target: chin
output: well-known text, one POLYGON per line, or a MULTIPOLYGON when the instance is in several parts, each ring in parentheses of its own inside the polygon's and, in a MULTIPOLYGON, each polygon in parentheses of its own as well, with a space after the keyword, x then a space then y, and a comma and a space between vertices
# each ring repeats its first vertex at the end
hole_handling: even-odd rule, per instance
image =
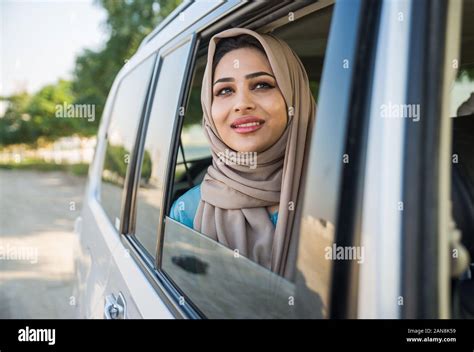
POLYGON ((237 147, 233 150, 235 150, 242 153, 256 152, 260 152, 263 150, 263 146, 260 144, 249 145, 244 143, 236 143, 235 147, 237 147))

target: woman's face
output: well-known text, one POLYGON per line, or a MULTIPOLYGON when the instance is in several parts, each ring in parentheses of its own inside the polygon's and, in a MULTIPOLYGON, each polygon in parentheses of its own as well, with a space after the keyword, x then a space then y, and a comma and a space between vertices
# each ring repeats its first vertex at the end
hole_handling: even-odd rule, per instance
POLYGON ((240 48, 227 53, 221 59, 215 69, 213 87, 213 99, 211 107, 211 113, 218 132, 224 143, 232 149, 239 152, 261 152, 266 150, 278 140, 284 132, 287 122, 286 104, 279 88, 270 65, 265 55, 255 48, 240 48))

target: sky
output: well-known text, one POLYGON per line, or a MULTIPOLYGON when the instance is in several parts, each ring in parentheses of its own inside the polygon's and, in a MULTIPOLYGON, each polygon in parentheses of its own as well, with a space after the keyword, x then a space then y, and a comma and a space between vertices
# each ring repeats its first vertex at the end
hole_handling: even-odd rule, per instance
POLYGON ((0 0, 0 96, 7 96, 22 90, 26 90, 30 93, 34 93, 45 85, 56 82, 61 78, 67 79, 71 77, 75 62, 75 58, 86 48, 97 50, 103 47, 108 37, 105 27, 106 13, 101 7, 92 0, 0 0))

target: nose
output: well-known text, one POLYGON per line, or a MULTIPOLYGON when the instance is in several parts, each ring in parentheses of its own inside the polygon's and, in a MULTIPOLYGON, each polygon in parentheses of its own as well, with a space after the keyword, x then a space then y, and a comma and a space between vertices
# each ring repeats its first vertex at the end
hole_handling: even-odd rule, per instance
POLYGON ((236 112, 244 112, 248 110, 254 110, 255 108, 255 104, 249 92, 241 90, 240 93, 236 94, 236 100, 234 108, 235 113, 236 112))

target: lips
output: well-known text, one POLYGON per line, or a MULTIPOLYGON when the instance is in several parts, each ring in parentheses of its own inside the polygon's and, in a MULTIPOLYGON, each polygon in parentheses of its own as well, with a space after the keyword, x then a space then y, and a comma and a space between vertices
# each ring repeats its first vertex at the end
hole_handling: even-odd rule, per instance
POLYGON ((247 117, 242 117, 235 120, 231 125, 231 127, 235 132, 240 133, 250 133, 255 131, 261 128, 265 122, 266 121, 262 119, 254 116, 245 116, 247 117))

